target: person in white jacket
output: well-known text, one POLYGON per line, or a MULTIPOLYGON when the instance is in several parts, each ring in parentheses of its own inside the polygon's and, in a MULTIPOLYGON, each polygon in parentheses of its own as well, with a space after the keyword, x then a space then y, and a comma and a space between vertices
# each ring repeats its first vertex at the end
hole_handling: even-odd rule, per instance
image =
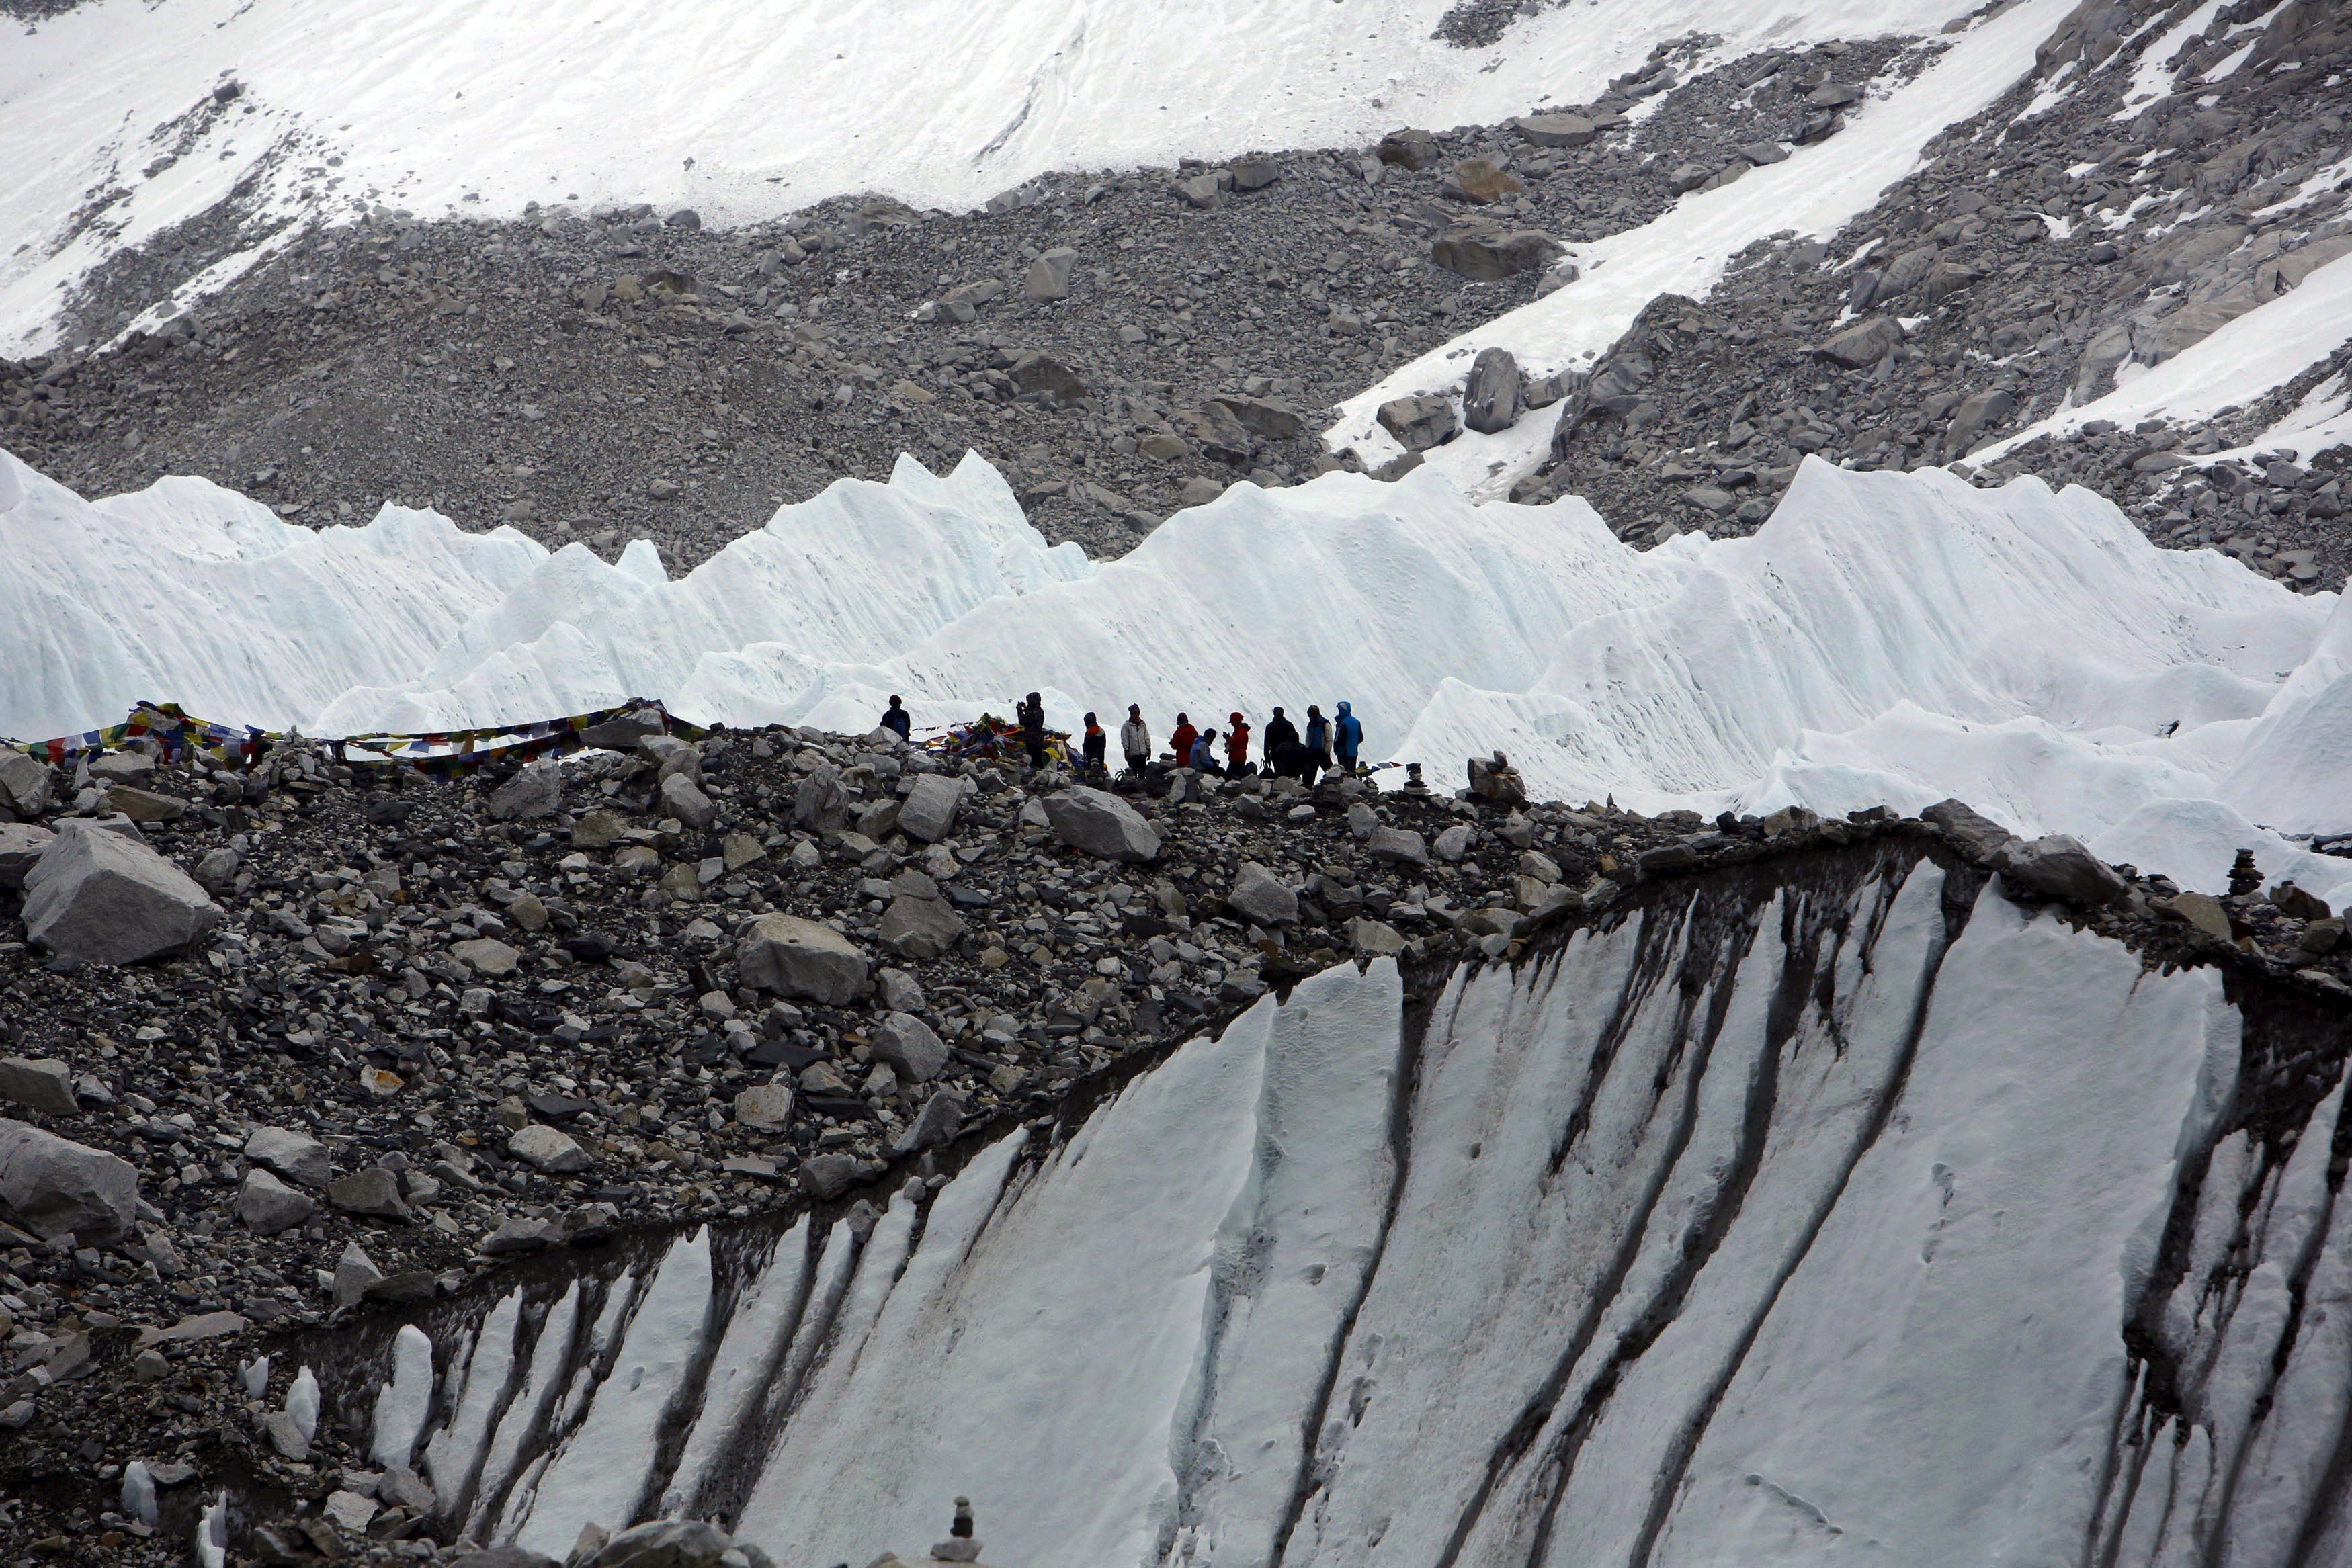
POLYGON ((1148 728, 1140 715, 1139 705, 1130 704, 1128 719, 1120 727, 1119 737, 1128 773, 1140 778, 1150 758, 1152 744, 1148 728))

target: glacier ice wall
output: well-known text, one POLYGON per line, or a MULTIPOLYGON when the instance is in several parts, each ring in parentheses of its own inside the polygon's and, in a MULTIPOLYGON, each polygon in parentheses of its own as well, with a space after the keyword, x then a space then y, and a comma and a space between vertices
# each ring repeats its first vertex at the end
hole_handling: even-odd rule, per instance
MULTIPOLYGON (((985 1141, 935 1195, 914 1184, 876 1210, 646 1242, 598 1272, 425 1312, 443 1364, 426 1450, 447 1521, 560 1552, 585 1524, 660 1513, 718 1517, 785 1562, 854 1563, 932 1540, 952 1496, 973 1498, 991 1559, 1053 1568, 1128 1564, 1663 1564, 2001 1562, 2268 1565, 2340 1562, 2351 1545, 2352 1205, 2339 1211, 2346 1019, 2205 968, 2158 973, 2120 944, 2014 906, 1970 873, 1891 845, 1668 887, 1520 963, 1407 977, 1388 961, 1327 971, 1068 1113, 985 1141)), ((350 1412, 403 1379, 390 1336, 340 1375, 350 1412)))
POLYGON ((1957 794, 2021 832, 2072 831, 2110 859, 2218 888, 2237 849, 2254 847, 2265 872, 2340 902, 2352 889, 2352 862, 2308 854, 2282 834, 2352 831, 2352 613, 2339 594, 2297 595, 2217 553, 2158 550, 2104 499, 2026 480, 1982 492, 1942 474, 1855 474, 1810 460, 1754 538, 1630 549, 1582 502, 1473 507, 1434 475, 1383 485, 1344 473, 1276 492, 1240 484, 1108 564, 1044 543, 997 473, 974 455, 942 478, 903 457, 888 485, 843 480, 673 580, 642 542, 608 564, 577 544, 551 553, 509 529, 469 536, 437 516, 389 507, 365 527, 308 531, 198 479, 89 504, 0 455, 16 496, 0 508, 0 731, 35 739, 112 721, 139 698, 174 699, 207 717, 336 733, 454 728, 550 716, 655 695, 691 718, 864 729, 895 690, 926 724, 966 717, 1039 688, 1057 718, 1142 703, 1148 715, 1349 699, 1376 757, 1429 761, 1443 781, 1465 756, 1506 748, 1542 794, 1659 810, 1916 808, 1957 794))

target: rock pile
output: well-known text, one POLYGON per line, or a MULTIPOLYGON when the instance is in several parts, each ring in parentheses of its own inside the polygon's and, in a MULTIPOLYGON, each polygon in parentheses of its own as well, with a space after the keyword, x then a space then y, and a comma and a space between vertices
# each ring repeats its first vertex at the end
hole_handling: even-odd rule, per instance
MULTIPOLYGON (((867 1183, 946 1180, 934 1158, 962 1133, 1045 1113, 1126 1058, 1208 1030, 1300 974, 1383 954, 1432 972, 1461 959, 1507 961, 1560 923, 1604 916, 1622 888, 1653 878, 1766 862, 1794 848, 1928 834, 1969 863, 2158 954, 2249 965, 2334 998, 2347 994, 2343 921, 2303 893, 2250 879, 2217 898, 2103 865, 2068 840, 2020 841, 1954 802, 1916 820, 1639 816, 1521 800, 1507 762, 1479 759, 1482 799, 1374 789, 1369 780, 1224 782, 1158 769, 1149 795, 940 760, 883 732, 857 738, 778 728, 686 743, 619 727, 608 749, 500 779, 383 780, 298 743, 254 775, 139 760, 140 788, 185 809, 144 823, 105 823, 117 787, 69 793, 58 776, 26 893, 0 892, 0 1081, 18 1120, 0 1124, 0 1292, 26 1365, 0 1400, 0 1477, 22 1497, 36 1478, 240 1464, 294 1496, 322 1498, 379 1474, 354 1448, 365 1427, 322 1416, 298 1446, 271 1427, 299 1366, 288 1360, 249 1396, 230 1375, 256 1335, 454 1292, 517 1255, 603 1242, 629 1228, 845 1199, 867 1183), (48 949, 26 925, 48 864, 100 838, 205 879, 219 921, 194 939, 129 964, 48 949), (711 807, 698 829, 673 815, 680 778, 711 807), (202 1411, 213 1435, 191 1446, 183 1417, 202 1411)), ((66 1521, 32 1512, 0 1521, 0 1554, 66 1521)), ((361 1537, 416 1529, 426 1511, 374 1507, 361 1537)), ((146 1525, 121 1518, 89 1527, 128 1551, 146 1525)))

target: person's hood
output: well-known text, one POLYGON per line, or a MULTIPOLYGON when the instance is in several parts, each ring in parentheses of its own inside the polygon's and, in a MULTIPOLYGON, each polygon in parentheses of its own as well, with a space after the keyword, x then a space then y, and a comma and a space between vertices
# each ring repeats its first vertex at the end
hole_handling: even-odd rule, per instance
POLYGON ((1236 712, 1229 715, 1229 724, 1235 726, 1241 726, 1244 721, 1242 714, 1236 712))
POLYGON ((1343 700, 1336 705, 1336 711, 1339 716, 1347 716, 1350 714, 1350 705, 1343 700))

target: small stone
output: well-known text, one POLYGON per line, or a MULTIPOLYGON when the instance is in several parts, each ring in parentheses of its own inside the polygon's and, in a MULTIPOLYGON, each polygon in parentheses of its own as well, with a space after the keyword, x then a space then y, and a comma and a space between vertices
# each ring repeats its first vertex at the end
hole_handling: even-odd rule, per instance
POLYGON ((1078 253, 1069 246, 1055 246, 1047 250, 1032 262, 1024 277, 1024 291, 1030 299, 1039 301, 1058 300, 1068 297, 1072 274, 1078 253))
POLYGON ((248 1132, 243 1151, 246 1157, 303 1186, 323 1187, 332 1176, 327 1146, 305 1133, 265 1125, 257 1125, 248 1132))
POLYGON ((1373 859, 1395 863, 1425 864, 1428 860, 1428 852, 1423 836, 1417 831, 1383 826, 1375 829, 1366 841, 1366 852, 1373 859))
POLYGON ((514 973, 521 956, 520 950, 499 939, 484 937, 456 943, 451 949, 452 955, 479 974, 495 977, 514 973))
POLYGON ((1392 956, 1402 953, 1405 946, 1405 939, 1395 928, 1377 919, 1359 916, 1348 922, 1344 931, 1350 944, 1358 952, 1371 956, 1392 956))
POLYGON ((875 938, 904 956, 926 960, 944 957, 965 928, 965 923, 942 900, 902 894, 892 899, 877 927, 875 938))
POLYGON ((1598 134, 1598 129, 1591 120, 1570 113, 1542 113, 1514 118, 1510 123, 1522 138, 1533 145, 1549 148, 1573 148, 1587 145, 1598 134))
POLYGON ((586 1151, 573 1139, 560 1129, 536 1122, 513 1133, 506 1142, 506 1152, 545 1174, 572 1174, 587 1169, 592 1162, 586 1151))
POLYGON ((1506 350, 1490 347, 1480 351, 1474 361, 1465 382, 1463 397, 1463 423, 1472 432, 1493 434, 1507 428, 1518 418, 1521 379, 1516 359, 1506 350))
POLYGON ((793 1092, 788 1082, 771 1082, 751 1086, 738 1092, 734 1101, 735 1120, 740 1124, 757 1130, 772 1130, 789 1125, 793 1104, 793 1092))
POLYGON ((1379 406, 1375 418, 1409 452, 1426 451, 1453 439, 1460 428, 1451 402, 1442 396, 1422 395, 1395 398, 1379 406))
POLYGON ((889 1151, 893 1158, 902 1158, 910 1154, 951 1141, 961 1129, 964 1110, 963 1102, 956 1094, 942 1092, 933 1093, 923 1104, 908 1125, 892 1142, 889 1151))
POLYGON ((56 834, 50 830, 35 823, 0 822, 0 887, 15 889, 23 887, 26 877, 39 858, 55 841, 56 834))
POLYGON ((857 1173, 857 1160, 846 1153, 835 1152, 816 1155, 805 1161, 801 1167, 801 1184, 804 1191, 823 1201, 839 1197, 852 1184, 857 1173))
POLYGON ((1456 822, 1444 829, 1432 842, 1431 850, 1442 862, 1458 862, 1467 852, 1471 843, 1472 831, 1468 824, 1456 822))
POLYGON ((406 1220, 411 1215, 400 1195, 395 1174, 377 1166, 335 1178, 327 1187, 329 1201, 337 1209, 363 1216, 406 1220))

